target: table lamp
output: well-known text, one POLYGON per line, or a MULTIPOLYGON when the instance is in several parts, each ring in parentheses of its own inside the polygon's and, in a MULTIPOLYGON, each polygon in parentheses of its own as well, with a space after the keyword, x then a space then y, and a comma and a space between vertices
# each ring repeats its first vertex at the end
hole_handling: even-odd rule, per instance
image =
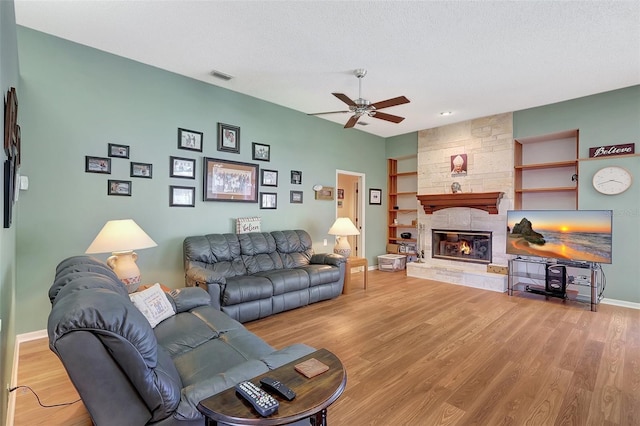
POLYGON ((123 220, 112 220, 107 222, 88 248, 85 253, 89 254, 104 253, 112 252, 112 256, 107 259, 107 264, 112 268, 118 277, 125 285, 129 293, 135 292, 141 283, 140 271, 135 262, 138 256, 133 250, 148 248, 158 246, 132 219, 125 219, 123 220))
POLYGON ((336 219, 336 220, 328 232, 328 234, 337 236, 336 244, 334 247, 334 252, 343 256, 348 257, 351 255, 351 248, 347 238, 345 237, 352 235, 360 235, 359 231, 348 217, 341 217, 336 219))

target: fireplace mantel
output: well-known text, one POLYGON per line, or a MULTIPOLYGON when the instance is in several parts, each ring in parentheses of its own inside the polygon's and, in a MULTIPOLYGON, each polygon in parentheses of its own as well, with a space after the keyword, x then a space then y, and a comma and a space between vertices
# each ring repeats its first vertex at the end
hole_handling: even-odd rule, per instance
POLYGON ((466 193, 444 194, 422 195, 416 195, 422 205, 426 214, 431 214, 436 211, 443 209, 455 207, 463 207, 474 208, 486 211, 490 214, 497 214, 499 202, 504 192, 489 192, 485 193, 466 193))

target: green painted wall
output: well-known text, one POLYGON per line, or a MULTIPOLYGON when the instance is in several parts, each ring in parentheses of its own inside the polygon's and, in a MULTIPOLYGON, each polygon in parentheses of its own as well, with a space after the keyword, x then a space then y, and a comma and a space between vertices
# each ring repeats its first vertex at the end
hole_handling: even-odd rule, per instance
MULTIPOLYGON (((47 294, 57 264, 66 257, 83 253, 108 219, 132 218, 158 243, 158 247, 139 251, 139 262, 144 282, 161 282, 171 287, 183 286, 182 243, 185 236, 234 231, 234 217, 262 216, 262 230, 305 229, 312 235, 316 252, 332 250, 322 246, 322 239, 334 240, 327 232, 336 217, 335 202, 315 200, 312 185, 336 186, 336 169, 365 173, 368 187, 382 188, 386 186, 385 139, 356 130, 344 130, 340 125, 295 111, 18 26, 22 93, 20 106, 22 117, 23 162, 22 173, 30 178, 30 189, 20 194, 17 235, 17 334, 45 328, 50 306, 47 294), (278 210, 260 210, 257 204, 202 201, 202 165, 204 156, 251 162, 251 142, 271 145, 271 162, 256 162, 262 167, 279 171, 278 210), (112 175, 85 173, 85 155, 107 156, 107 143, 130 145, 130 161, 153 163, 153 179, 129 178, 129 160, 112 158, 112 175), (241 154, 223 153, 216 150, 216 127, 218 122, 241 126, 241 154), (197 159, 197 180, 169 178, 169 159, 172 155, 197 159), (197 200, 195 208, 169 207, 169 185, 196 186, 197 200), (204 131, 204 153, 177 149, 177 127, 204 131), (108 178, 132 180, 132 197, 107 196, 108 178), (289 204, 289 190, 304 190, 304 204, 289 204), (290 170, 302 170, 303 185, 290 184, 290 170)), ((366 206, 366 253, 371 263, 385 249, 384 206, 366 206)))
MULTIPOLYGON (((640 156, 631 157, 614 157, 598 160, 579 161, 579 209, 613 209, 613 264, 602 266, 606 277, 605 298, 640 303, 640 286, 637 281, 640 275, 640 187, 640 156), (607 196, 600 194, 593 189, 591 182, 593 174, 599 169, 611 165, 618 165, 624 167, 636 175, 632 188, 621 194, 614 196, 607 196)), ((640 85, 541 107, 514 112, 514 137, 519 138, 546 134, 569 129, 579 128, 579 158, 587 158, 590 147, 628 143, 636 143, 636 153, 640 148, 640 85)), ((549 152, 549 157, 552 162, 553 152, 549 152)))
MULTIPOLYGON (((15 325, 16 261, 15 257, 16 235, 16 225, 8 229, 0 228, 0 318, 2 326, 0 332, 0 408, 0 424, 6 424, 8 394, 6 388, 10 382, 13 359, 13 351, 15 340, 15 325)), ((0 1, 0 87, 5 101, 8 88, 15 87, 20 101, 19 72, 14 5, 13 1, 0 1)), ((4 173, 0 173, 0 187, 4 188, 4 173)), ((5 164, 6 156, 3 149, 0 166, 5 164)), ((2 124, 0 128, 4 129, 4 114, 0 114, 2 124)), ((18 114, 18 123, 22 121, 18 114)))
POLYGON ((387 158, 399 158, 411 156, 416 156, 418 151, 418 132, 413 132, 393 137, 387 138, 386 155, 387 158))

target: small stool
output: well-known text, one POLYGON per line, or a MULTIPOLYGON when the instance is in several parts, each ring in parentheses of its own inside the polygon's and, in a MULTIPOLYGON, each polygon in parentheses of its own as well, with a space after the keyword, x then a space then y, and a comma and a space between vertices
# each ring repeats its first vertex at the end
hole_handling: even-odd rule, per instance
POLYGON ((351 276, 352 274, 351 269, 355 267, 364 267, 364 289, 366 290, 367 286, 368 270, 368 262, 366 258, 356 257, 348 257, 346 262, 345 269, 345 276, 343 289, 342 294, 346 294, 349 292, 351 283, 351 276))

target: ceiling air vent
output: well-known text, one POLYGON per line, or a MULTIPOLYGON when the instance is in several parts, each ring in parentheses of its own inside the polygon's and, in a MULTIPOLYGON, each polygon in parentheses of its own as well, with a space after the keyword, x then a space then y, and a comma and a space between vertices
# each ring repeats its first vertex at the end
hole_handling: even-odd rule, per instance
POLYGON ((233 77, 230 75, 223 73, 219 71, 213 70, 210 74, 214 77, 227 81, 231 80, 233 77))

